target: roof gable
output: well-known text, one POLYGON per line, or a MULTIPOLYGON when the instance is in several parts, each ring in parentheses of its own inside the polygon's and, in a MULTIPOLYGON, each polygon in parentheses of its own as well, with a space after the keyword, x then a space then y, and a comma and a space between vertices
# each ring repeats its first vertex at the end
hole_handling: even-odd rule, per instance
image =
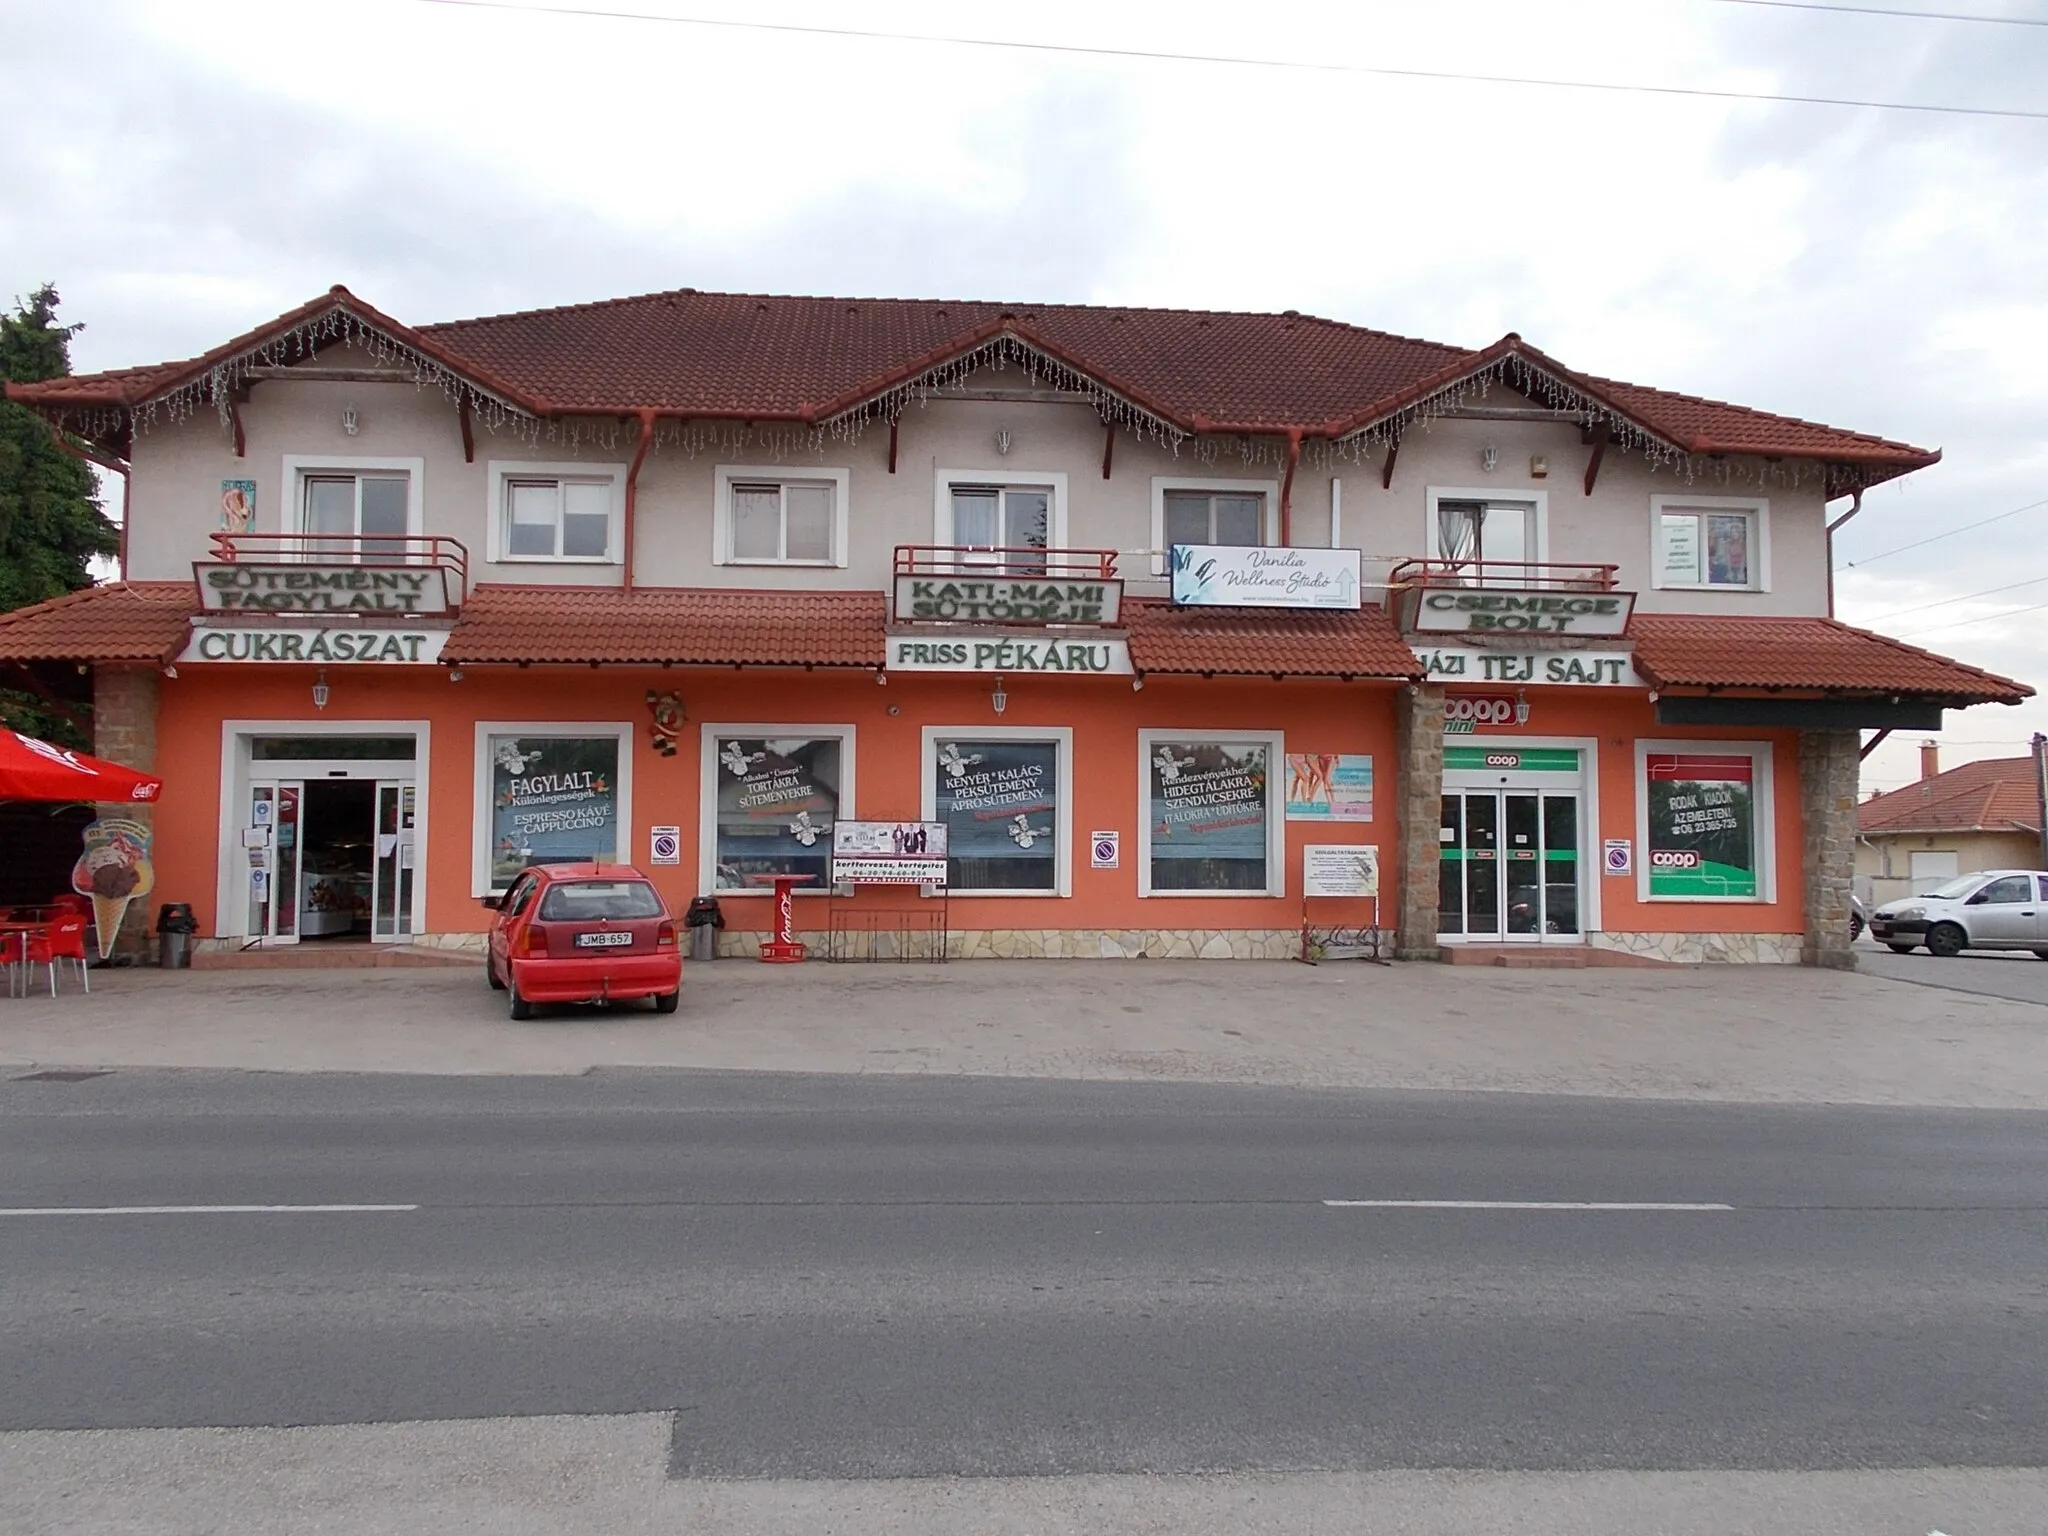
POLYGON ((2036 833, 2040 830, 2039 793, 2032 758, 1979 759, 1860 803, 1857 826, 1863 835, 1951 831, 2014 831, 2036 833))

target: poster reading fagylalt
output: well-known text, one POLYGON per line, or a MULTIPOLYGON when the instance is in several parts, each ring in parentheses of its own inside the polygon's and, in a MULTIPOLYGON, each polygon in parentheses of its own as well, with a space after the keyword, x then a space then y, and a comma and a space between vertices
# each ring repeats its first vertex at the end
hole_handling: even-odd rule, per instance
POLYGON ((490 737, 492 801, 492 888, 503 890, 529 862, 618 861, 618 736, 577 737, 494 735, 490 737))
POLYGON ((1692 898, 1756 898, 1760 893, 1754 793, 1755 761, 1748 755, 1653 753, 1646 755, 1647 837, 1643 853, 1650 896, 1692 898))
POLYGON ((812 876, 811 889, 828 889, 841 782, 841 742, 837 737, 782 739, 719 737, 713 742, 716 778, 716 890, 766 889, 766 877, 781 874, 812 876))
POLYGON ((1268 798, 1272 751, 1263 743, 1184 741, 1154 742, 1149 760, 1151 883, 1153 891, 1263 890, 1267 885, 1268 798))

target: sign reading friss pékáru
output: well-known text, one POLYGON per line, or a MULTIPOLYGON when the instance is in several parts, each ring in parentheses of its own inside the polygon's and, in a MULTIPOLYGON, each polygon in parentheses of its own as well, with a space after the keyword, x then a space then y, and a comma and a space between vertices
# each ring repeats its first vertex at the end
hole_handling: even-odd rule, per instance
POLYGON ((936 622, 1080 624, 1111 625, 1119 622, 1122 582, 1116 579, 1085 581, 1022 577, 979 577, 959 574, 942 576, 900 575, 895 578, 893 617, 899 622, 936 622))
POLYGON ((445 570, 437 566, 382 566, 351 563, 331 565, 296 562, 252 563, 195 563, 194 572, 201 607, 212 612, 333 615, 440 615, 450 610, 445 570))
POLYGON ((891 671, 931 671, 1081 675, 1130 675, 1133 671, 1126 639, 1119 637, 1080 639, 993 635, 985 633, 889 636, 886 666, 891 671))

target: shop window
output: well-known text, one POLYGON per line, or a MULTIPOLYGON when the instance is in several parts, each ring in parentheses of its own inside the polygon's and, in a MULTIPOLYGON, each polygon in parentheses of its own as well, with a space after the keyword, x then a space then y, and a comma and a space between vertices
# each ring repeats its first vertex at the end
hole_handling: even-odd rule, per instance
POLYGON ((617 564, 622 554, 624 466, 493 462, 489 466, 492 490, 491 519, 493 556, 499 561, 617 564))
POLYGON ((813 566, 846 566, 848 471, 737 466, 719 466, 716 472, 717 523, 715 556, 717 563, 813 566))
POLYGON ((1652 497, 1655 545, 1653 568, 1657 588, 1755 591, 1766 590, 1768 503, 1717 498, 1652 497))
POLYGON ((1069 889, 1071 731, 927 728, 924 734, 925 790, 924 815, 948 826, 949 887, 952 894, 1066 895, 1069 889))
POLYGON ((1672 742, 1640 741, 1636 746, 1640 856, 1639 893, 1643 899, 1706 902, 1767 902, 1773 899, 1771 747, 1758 743, 1672 742))
POLYGON ((808 876, 811 894, 829 890, 834 823, 853 814, 851 783, 853 728, 722 726, 704 727, 705 885, 719 892, 767 891, 770 876, 808 876))
POLYGON ((1284 829, 1273 780, 1275 767, 1285 759, 1279 735, 1205 736, 1163 731, 1141 731, 1143 818, 1140 841, 1140 895, 1283 894, 1284 829))
POLYGON ((532 865, 577 862, 620 863, 628 850, 632 726, 480 722, 477 727, 478 847, 476 894, 506 890, 522 869, 532 865))

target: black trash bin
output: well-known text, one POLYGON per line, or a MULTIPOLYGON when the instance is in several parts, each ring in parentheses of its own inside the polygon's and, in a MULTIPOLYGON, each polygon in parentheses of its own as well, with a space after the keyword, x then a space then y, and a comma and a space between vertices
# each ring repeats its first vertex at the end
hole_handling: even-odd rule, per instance
POLYGON ((718 933, 725 925, 720 905, 715 897, 701 896, 692 900, 686 912, 685 923, 690 931, 690 958, 693 962, 714 960, 717 956, 718 933))
POLYGON ((197 927, 190 905, 185 903, 165 903, 160 907, 157 922, 159 966, 163 968, 190 968, 192 939, 197 927))

